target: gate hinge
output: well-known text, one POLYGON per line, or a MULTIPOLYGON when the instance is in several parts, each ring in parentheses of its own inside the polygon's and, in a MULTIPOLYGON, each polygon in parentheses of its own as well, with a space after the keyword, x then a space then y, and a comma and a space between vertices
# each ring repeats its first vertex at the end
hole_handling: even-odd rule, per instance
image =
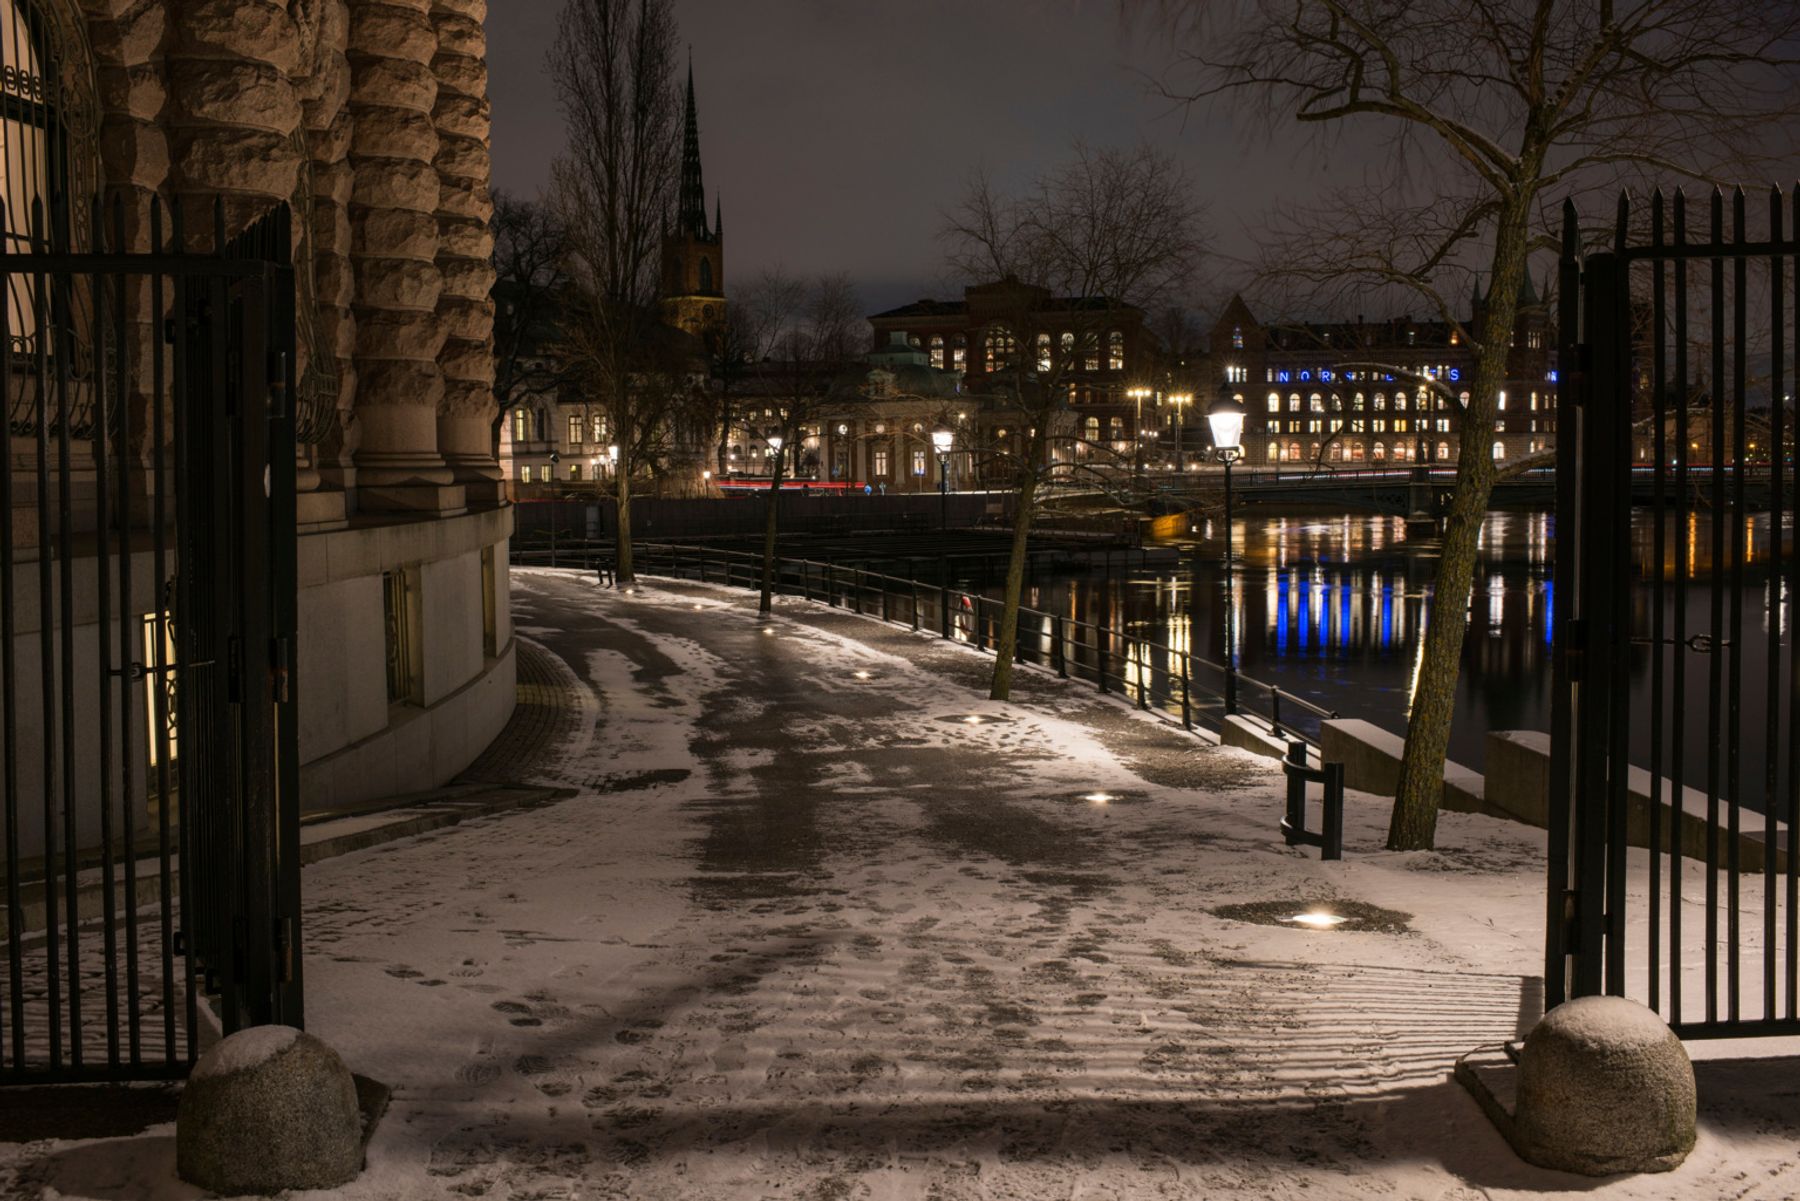
POLYGON ((290 698, 290 645, 287 637, 277 637, 271 640, 271 672, 272 698, 275 703, 286 703, 290 698))

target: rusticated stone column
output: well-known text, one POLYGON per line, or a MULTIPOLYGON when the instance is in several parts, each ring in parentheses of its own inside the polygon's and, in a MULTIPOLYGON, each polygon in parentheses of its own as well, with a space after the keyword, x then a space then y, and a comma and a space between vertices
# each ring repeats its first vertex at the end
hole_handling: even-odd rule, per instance
POLYGON ((434 0, 430 14, 438 37, 433 69, 439 86, 433 116, 439 140, 435 164, 439 180, 437 261, 442 281, 436 316, 446 338, 438 360, 444 379, 444 396, 438 411, 438 446, 472 500, 498 501, 501 473, 493 452, 493 444, 492 257, 489 136, 490 126, 483 22, 487 0, 434 0))
POLYGON ((166 58, 169 106, 165 120, 171 162, 170 181, 175 192, 192 205, 186 224, 196 246, 210 247, 212 197, 226 200, 227 234, 234 233, 276 203, 291 199, 302 157, 293 137, 300 120, 300 104, 292 80, 298 69, 299 38, 285 5, 267 0, 175 0, 169 5, 168 48, 166 58))
POLYGON ((355 345, 358 496, 361 509, 461 510, 464 495, 437 449, 437 416, 445 385, 437 360, 445 337, 436 317, 442 277, 437 265, 439 181, 434 164, 439 142, 432 116, 438 88, 431 66, 438 45, 426 0, 350 0, 348 50, 351 78, 349 105, 353 121, 348 159, 353 177, 349 211, 355 279, 355 345))
POLYGON ((304 91, 303 125, 311 178, 309 236, 312 251, 310 264, 314 309, 314 353, 323 361, 318 365, 335 379, 335 416, 314 452, 322 488, 346 493, 355 484, 353 402, 356 393, 355 322, 351 307, 355 294, 355 277, 351 262, 352 238, 349 209, 354 179, 348 160, 352 123, 347 104, 351 75, 347 56, 349 16, 345 0, 321 0, 316 6, 316 65, 304 91))

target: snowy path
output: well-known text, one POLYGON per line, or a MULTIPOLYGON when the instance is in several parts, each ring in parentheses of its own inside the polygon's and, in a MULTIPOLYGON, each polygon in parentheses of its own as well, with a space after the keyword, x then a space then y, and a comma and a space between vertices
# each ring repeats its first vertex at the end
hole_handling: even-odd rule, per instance
MULTIPOLYGON (((1800 1189, 1792 1137, 1761 1110, 1727 1111, 1679 1174, 1599 1185, 1521 1166, 1446 1072, 1458 1053, 1511 1037, 1536 1014, 1542 835, 1485 819, 1446 814, 1437 854, 1378 855, 1384 807, 1365 802, 1349 820, 1350 861, 1328 865, 1279 844, 1280 775, 1271 763, 1212 747, 1076 688, 1028 673, 1012 707, 984 700, 986 661, 965 649, 794 601, 763 622, 743 595, 669 584, 622 596, 565 573, 514 571, 516 628, 559 661, 569 712, 562 753, 536 767, 535 782, 576 786, 577 798, 318 864, 306 872, 309 1013, 355 1068, 396 1086, 364 1176, 344 1198, 1023 1198, 1291 1197, 1465 1199, 1569 1188, 1602 1197, 1793 1197, 1800 1189), (1408 931, 1325 933, 1229 921, 1213 910, 1245 901, 1305 906, 1339 898, 1411 914, 1408 931)), ((168 1138, 152 1136, 10 1158, 10 1169, 74 1196, 192 1196, 167 1182, 168 1138)))

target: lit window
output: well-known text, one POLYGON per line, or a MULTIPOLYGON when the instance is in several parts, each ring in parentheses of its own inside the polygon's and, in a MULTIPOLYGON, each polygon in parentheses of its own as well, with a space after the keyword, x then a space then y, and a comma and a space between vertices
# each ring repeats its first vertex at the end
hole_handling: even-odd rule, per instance
POLYGON ((923 476, 926 471, 926 452, 921 449, 914 449, 912 453, 912 471, 915 476, 923 476))
POLYGON ((567 417, 568 439, 569 443, 575 446, 583 445, 583 422, 580 414, 572 414, 567 417))
POLYGON ((524 464, 521 468, 521 482, 528 483, 532 482, 532 468, 530 464, 524 464))
POLYGON ((1241 326, 1234 326, 1231 338, 1231 344, 1234 349, 1243 349, 1244 345, 1244 340, 1241 326))
POLYGON ((514 417, 513 440, 517 442, 524 442, 529 440, 530 419, 528 410, 524 408, 515 409, 514 417))
POLYGON ((879 478, 886 478, 889 473, 889 452, 885 449, 876 449, 873 455, 873 474, 879 478))
POLYGON ((945 369, 945 342, 942 335, 932 335, 929 344, 929 351, 931 363, 934 368, 945 369))
POLYGON ((1108 348, 1108 369, 1117 371, 1125 369, 1125 341, 1122 331, 1114 330, 1108 332, 1107 340, 1108 348))
POLYGON ((1386 458, 1386 445, 1382 442, 1378 441, 1373 444, 1372 453, 1372 458, 1377 461, 1384 461, 1386 458))
POLYGON ((1278 393, 1270 392, 1267 398, 1267 408, 1269 412, 1275 413, 1280 411, 1280 399, 1278 393))
POLYGON ((1052 370, 1052 336, 1047 332, 1040 332, 1036 337, 1037 370, 1042 373, 1047 373, 1052 370))
POLYGON ((570 481, 579 481, 581 478, 581 465, 577 463, 570 464, 569 475, 570 481))
POLYGON ((963 370, 966 366, 966 340, 964 335, 959 334, 953 336, 951 347, 952 368, 959 371, 963 370))

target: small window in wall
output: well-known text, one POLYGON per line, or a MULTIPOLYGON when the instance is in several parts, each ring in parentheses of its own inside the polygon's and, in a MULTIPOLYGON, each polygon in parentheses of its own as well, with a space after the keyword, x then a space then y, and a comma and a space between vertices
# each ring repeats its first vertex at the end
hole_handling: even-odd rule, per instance
POLYGON ((921 449, 914 449, 912 453, 912 470, 914 475, 922 477, 926 472, 926 452, 921 449))
POLYGON ((580 446, 583 442, 583 422, 580 414, 572 414, 567 417, 568 437, 569 443, 575 446, 580 446))
POLYGON ((403 568, 382 573, 387 687, 389 703, 420 703, 419 663, 414 633, 416 588, 411 571, 403 568))
POLYGON ((521 482, 526 483, 532 482, 532 466, 529 464, 523 464, 520 469, 520 476, 521 482))
POLYGON ((491 545, 481 549, 481 584, 483 627, 483 652, 485 658, 496 658, 498 653, 497 592, 497 577, 496 548, 491 545))
POLYGON ((569 479, 572 481, 578 481, 582 479, 581 470, 581 465, 578 463, 571 463, 569 471, 569 479))
POLYGON ((1125 341, 1123 332, 1119 330, 1113 330, 1108 332, 1108 369, 1113 370, 1123 370, 1125 366, 1125 341))
POLYGON ((513 438, 515 442, 521 443, 530 440, 530 415, 528 410, 524 408, 519 408, 514 411, 513 438))
POLYGON ((873 474, 879 478, 886 478, 889 473, 889 452, 885 449, 878 449, 873 452, 873 474))

